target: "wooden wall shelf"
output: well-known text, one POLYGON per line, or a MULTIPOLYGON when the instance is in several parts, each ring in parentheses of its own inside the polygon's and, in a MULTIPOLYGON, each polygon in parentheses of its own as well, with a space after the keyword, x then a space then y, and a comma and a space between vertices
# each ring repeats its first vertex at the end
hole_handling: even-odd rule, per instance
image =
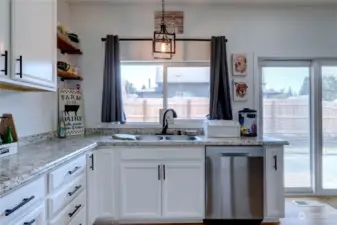
POLYGON ((83 80, 83 78, 82 77, 75 74, 74 74, 67 72, 66 72, 62 70, 58 69, 57 71, 58 75, 61 79, 62 80, 83 80))
POLYGON ((73 54, 79 54, 77 55, 83 54, 81 50, 73 43, 66 37, 63 35, 59 33, 57 35, 57 45, 58 49, 60 49, 62 53, 73 54))

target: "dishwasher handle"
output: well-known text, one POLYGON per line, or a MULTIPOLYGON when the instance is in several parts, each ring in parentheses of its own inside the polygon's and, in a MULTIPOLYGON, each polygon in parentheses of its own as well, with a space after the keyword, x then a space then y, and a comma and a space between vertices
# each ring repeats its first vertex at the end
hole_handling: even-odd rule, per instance
POLYGON ((221 157, 249 157, 250 154, 248 153, 221 153, 221 157))

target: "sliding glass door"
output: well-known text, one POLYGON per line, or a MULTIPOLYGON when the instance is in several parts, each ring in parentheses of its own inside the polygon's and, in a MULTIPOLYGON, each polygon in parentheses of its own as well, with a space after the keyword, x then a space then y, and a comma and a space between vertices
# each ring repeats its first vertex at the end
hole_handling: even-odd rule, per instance
POLYGON ((310 127, 310 62, 280 62, 271 61, 263 63, 261 69, 262 75, 263 125, 263 132, 265 136, 269 136, 276 137, 288 140, 290 144, 285 147, 284 165, 285 171, 285 187, 287 192, 308 192, 312 191, 312 182, 311 151, 310 136, 311 136, 310 127))
POLYGON ((261 76, 262 104, 261 108, 263 112, 262 120, 263 126, 263 134, 288 140, 290 144, 285 147, 284 163, 285 173, 285 188, 287 193, 292 194, 337 195, 337 62, 326 62, 319 60, 312 60, 307 62, 301 61, 260 61, 261 76))
POLYGON ((320 189, 322 194, 327 193, 337 193, 337 63, 321 63, 321 96, 322 102, 321 106, 322 114, 322 150, 320 151, 322 163, 321 162, 322 185, 320 189))

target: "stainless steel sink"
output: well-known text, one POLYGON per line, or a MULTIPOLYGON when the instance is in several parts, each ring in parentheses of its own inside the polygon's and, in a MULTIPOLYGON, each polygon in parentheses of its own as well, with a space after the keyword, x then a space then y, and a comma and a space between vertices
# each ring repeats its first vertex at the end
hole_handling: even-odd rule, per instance
POLYGON ((139 135, 141 136, 136 136, 136 140, 141 141, 160 141, 164 139, 164 137, 163 136, 149 135, 139 135))
POLYGON ((172 141, 196 141, 200 140, 200 138, 196 136, 178 136, 172 135, 174 136, 165 136, 165 140, 172 141))
POLYGON ((196 141, 200 140, 200 138, 196 136, 188 136, 174 135, 170 136, 172 135, 167 136, 169 135, 164 136, 160 135, 138 135, 140 136, 136 136, 136 140, 141 141, 196 141))

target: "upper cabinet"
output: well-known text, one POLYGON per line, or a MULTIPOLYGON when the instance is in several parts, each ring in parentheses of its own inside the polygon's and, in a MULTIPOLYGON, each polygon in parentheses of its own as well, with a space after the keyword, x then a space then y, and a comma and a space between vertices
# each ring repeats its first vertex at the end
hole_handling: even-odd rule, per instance
POLYGON ((57 57, 56 35, 57 19, 57 0, 0 0, 0 89, 9 89, 23 91, 56 91, 57 83, 56 65, 57 57))
POLYGON ((12 22, 12 52, 11 56, 12 60, 12 69, 11 78, 15 80, 26 82, 43 86, 52 87, 52 88, 56 86, 56 44, 57 4, 56 0, 46 0, 42 1, 30 0, 12 0, 11 20, 12 22))
POLYGON ((0 3, 0 76, 1 78, 5 78, 9 76, 9 68, 8 53, 10 45, 10 16, 9 10, 10 8, 10 0, 1 0, 0 3))

